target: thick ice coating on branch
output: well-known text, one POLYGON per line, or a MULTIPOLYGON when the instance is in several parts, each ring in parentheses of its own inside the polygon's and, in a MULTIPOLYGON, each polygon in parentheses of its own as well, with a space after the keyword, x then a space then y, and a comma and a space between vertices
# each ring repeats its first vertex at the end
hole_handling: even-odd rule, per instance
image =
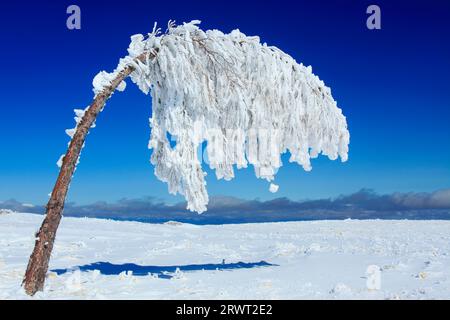
POLYGON ((311 67, 305 67, 277 48, 261 44, 259 37, 249 37, 237 30, 225 34, 217 30, 202 31, 198 26, 198 20, 175 27, 170 21, 166 34, 161 34, 156 29, 148 37, 133 35, 129 50, 129 57, 122 59, 121 64, 128 62, 147 50, 149 54, 146 63, 136 62, 131 78, 145 94, 151 92, 152 100, 151 134, 149 146, 153 151, 150 162, 155 166, 156 177, 168 183, 170 193, 180 193, 185 196, 190 210, 201 212, 206 210, 208 196, 198 150, 204 141, 207 145, 206 153, 210 167, 214 169, 218 178, 228 180, 234 178, 234 167, 245 168, 249 164, 253 165, 257 177, 271 181, 282 164, 280 154, 290 152, 290 161, 298 163, 307 171, 311 170, 310 159, 322 154, 334 161, 339 155, 342 161, 347 161, 349 138, 346 120, 328 88, 312 71, 311 67), (176 139, 176 146, 171 146, 168 136, 176 139))

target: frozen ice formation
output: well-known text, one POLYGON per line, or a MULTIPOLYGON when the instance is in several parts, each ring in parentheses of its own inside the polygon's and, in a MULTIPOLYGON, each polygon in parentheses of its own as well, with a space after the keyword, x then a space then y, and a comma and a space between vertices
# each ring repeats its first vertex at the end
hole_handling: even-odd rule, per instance
POLYGON ((270 183, 269 190, 272 193, 276 193, 278 191, 279 187, 280 186, 272 183, 270 183))
MULTIPOLYGON (((173 194, 180 193, 187 199, 187 209, 201 213, 206 210, 208 199, 205 178, 206 173, 202 170, 199 148, 205 146, 209 166, 214 169, 218 179, 231 180, 234 176, 234 165, 238 169, 253 165, 257 177, 272 181, 277 171, 282 165, 280 155, 286 152, 290 153, 290 162, 296 162, 307 171, 311 170, 310 159, 322 154, 335 161, 339 156, 343 162, 347 160, 349 136, 346 119, 331 94, 331 90, 312 72, 312 68, 297 63, 294 59, 277 48, 260 43, 259 36, 247 36, 236 29, 227 35, 217 30, 202 31, 198 26, 198 20, 176 26, 170 21, 166 32, 162 34, 155 24, 154 31, 146 36, 140 34, 132 36, 127 56, 121 59, 115 71, 110 74, 102 71, 93 79, 94 93, 98 94, 124 66, 131 64, 135 67, 130 79, 146 94, 150 93, 152 100, 151 135, 148 147, 153 150, 151 160, 157 177, 168 184, 169 192, 173 194), (139 61, 136 57, 148 52, 146 61, 139 61), (170 143, 169 136, 176 142, 170 143)), ((275 190, 275 185, 270 185, 270 191, 275 190)))
MULTIPOLYGON (((76 123, 76 125, 74 128, 68 129, 65 130, 66 133, 70 138, 72 140, 77 128, 83 117, 85 113, 89 107, 84 108, 86 109, 74 109, 75 116, 74 119, 76 123)), ((62 154, 58 160, 57 162, 57 166, 60 167, 62 166, 64 157, 65 157, 65 154, 62 154)), ((92 128, 96 127, 94 122, 91 127, 92 128)), ((79 163, 79 155, 76 165, 80 164, 79 163)), ((70 140, 69 143, 67 144, 70 144, 70 140)), ((83 146, 84 148, 84 143, 83 146)))
MULTIPOLYGON (((96 95, 102 91, 107 86, 111 85, 111 81, 116 77, 118 72, 116 71, 112 73, 108 73, 105 71, 101 71, 94 77, 93 82, 93 90, 95 95, 96 95)), ((123 81, 121 81, 117 88, 118 91, 124 91, 126 87, 126 83, 123 81)))

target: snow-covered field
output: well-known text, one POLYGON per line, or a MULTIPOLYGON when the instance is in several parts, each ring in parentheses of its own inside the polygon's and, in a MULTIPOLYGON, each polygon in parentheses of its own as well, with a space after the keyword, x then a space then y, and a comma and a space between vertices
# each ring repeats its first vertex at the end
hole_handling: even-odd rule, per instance
MULTIPOLYGON (((233 299, 406 299, 450 298, 450 221, 410 221, 364 220, 295 222, 205 226, 171 223, 157 225, 134 222, 123 222, 95 219, 63 218, 50 264, 50 270, 63 269, 103 262, 119 265, 111 272, 107 264, 99 264, 87 271, 49 272, 44 292, 36 294, 35 299, 233 299), (238 268, 237 262, 255 263, 263 261, 274 265, 249 268, 238 268), (153 271, 148 275, 135 275, 142 270, 153 271), (119 266, 132 263, 145 267, 140 269, 132 265, 119 266), (126 272, 134 267, 136 273, 126 272), (180 269, 174 273, 177 265, 180 269)), ((27 298, 20 285, 27 261, 34 243, 34 234, 41 222, 42 216, 22 213, 0 214, 0 299, 18 299, 27 298)))

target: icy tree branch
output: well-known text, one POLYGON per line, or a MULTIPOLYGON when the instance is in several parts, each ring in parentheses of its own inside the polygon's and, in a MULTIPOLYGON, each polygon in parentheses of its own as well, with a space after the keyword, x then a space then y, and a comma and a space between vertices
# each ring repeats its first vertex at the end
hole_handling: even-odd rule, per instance
POLYGON ((290 161, 298 163, 307 171, 311 170, 310 159, 323 154, 333 160, 340 156, 343 162, 347 160, 349 137, 346 120, 331 95, 331 91, 312 71, 311 67, 305 67, 277 48, 260 43, 259 37, 249 37, 237 30, 225 34, 217 30, 202 31, 198 26, 199 21, 193 21, 177 27, 170 21, 167 33, 160 35, 156 30, 147 39, 142 35, 133 35, 129 50, 131 56, 147 50, 158 53, 145 64, 139 64, 130 76, 144 93, 151 93, 152 99, 151 135, 149 145, 153 152, 151 159, 157 178, 168 183, 169 192, 183 194, 188 202, 188 209, 199 212, 205 211, 209 199, 198 153, 199 145, 207 143, 206 151, 210 167, 215 170, 217 178, 229 180, 234 177, 234 167, 243 168, 249 164, 253 165, 257 177, 271 181, 282 164, 280 154, 290 151, 290 161), (176 140, 176 145, 171 147, 168 134, 176 140))

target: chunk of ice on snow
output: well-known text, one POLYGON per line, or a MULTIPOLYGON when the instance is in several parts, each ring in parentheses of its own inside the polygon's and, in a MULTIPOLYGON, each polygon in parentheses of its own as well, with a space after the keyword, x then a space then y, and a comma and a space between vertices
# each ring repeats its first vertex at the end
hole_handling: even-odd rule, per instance
POLYGON ((381 288, 381 269, 379 266, 375 265, 369 265, 367 268, 366 273, 367 277, 366 284, 368 290, 380 290, 381 288))

